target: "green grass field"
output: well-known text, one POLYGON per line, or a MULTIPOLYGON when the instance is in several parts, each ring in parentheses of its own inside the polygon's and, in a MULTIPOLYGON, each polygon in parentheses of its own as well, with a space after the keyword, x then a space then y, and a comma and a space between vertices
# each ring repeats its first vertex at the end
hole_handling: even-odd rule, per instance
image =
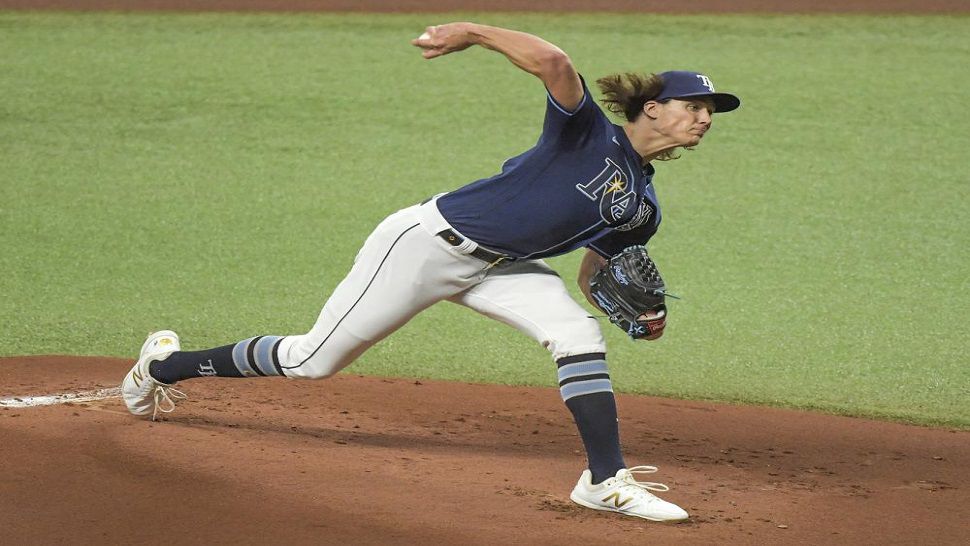
MULTIPOLYGON (((251 335, 301 333, 308 328, 372 227, 391 211, 496 172, 503 159, 531 146, 538 134, 545 103, 541 84, 494 53, 477 48, 428 63, 407 42, 441 16, 52 14, 0 13, 0 355, 57 354, 133 356, 147 331, 167 327, 181 332, 186 349, 222 345, 251 335)), ((719 117, 702 146, 677 161, 658 165, 657 183, 666 221, 650 247, 673 291, 686 299, 672 305, 672 322, 661 342, 635 344, 607 326, 614 383, 620 391, 785 406, 961 427, 970 427, 970 246, 968 168, 970 20, 966 17, 487 15, 458 16, 534 32, 562 46, 589 80, 613 71, 687 68, 708 72, 720 88, 742 96, 742 110, 719 117)), ((351 372, 554 386, 554 366, 545 351, 515 331, 453 305, 441 303, 362 357, 351 372)), ((550 260, 572 287, 579 255, 550 260)))

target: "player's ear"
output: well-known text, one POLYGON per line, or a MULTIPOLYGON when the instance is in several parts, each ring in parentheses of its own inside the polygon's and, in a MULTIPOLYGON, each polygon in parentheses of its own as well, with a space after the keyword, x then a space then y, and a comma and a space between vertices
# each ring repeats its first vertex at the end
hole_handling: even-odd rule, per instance
POLYGON ((649 100, 644 103, 643 110, 644 115, 651 119, 656 119, 659 117, 659 113, 662 106, 658 101, 649 100))

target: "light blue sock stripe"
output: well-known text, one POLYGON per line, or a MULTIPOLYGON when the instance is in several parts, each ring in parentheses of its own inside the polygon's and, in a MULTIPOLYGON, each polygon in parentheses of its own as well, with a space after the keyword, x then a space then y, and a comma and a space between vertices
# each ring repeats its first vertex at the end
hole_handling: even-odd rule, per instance
POLYGON ((565 385, 560 388, 561 394, 564 401, 574 397, 584 395, 601 392, 613 392, 610 379, 596 379, 587 381, 579 381, 565 385))
POLYGON ((265 336, 258 341, 254 350, 254 355, 255 363, 264 374, 268 376, 275 376, 280 374, 273 364, 271 352, 274 345, 282 337, 278 336, 265 336))
POLYGON ((238 343, 233 347, 232 355, 234 364, 239 372, 245 377, 257 376, 258 375, 251 367, 247 361, 246 355, 249 344, 254 338, 249 338, 238 343))
POLYGON ((581 362, 565 365, 558 368, 558 380, 561 382, 566 379, 579 376, 602 373, 608 373, 608 368, 605 360, 595 360, 591 361, 581 362))

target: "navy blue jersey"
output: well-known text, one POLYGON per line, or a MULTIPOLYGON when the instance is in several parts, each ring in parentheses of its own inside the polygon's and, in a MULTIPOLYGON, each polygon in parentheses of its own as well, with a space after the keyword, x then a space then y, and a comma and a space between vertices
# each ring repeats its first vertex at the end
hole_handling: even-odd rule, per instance
POLYGON ((658 230, 660 211, 652 183, 653 169, 648 163, 646 168, 621 127, 612 123, 595 103, 584 81, 584 97, 573 113, 565 109, 549 96, 542 133, 536 145, 527 151, 506 161, 500 173, 492 177, 476 181, 441 197, 437 202, 439 210, 448 222, 463 235, 489 249, 522 258, 541 258, 562 254, 586 246, 604 256, 611 256, 634 244, 643 244, 658 230))

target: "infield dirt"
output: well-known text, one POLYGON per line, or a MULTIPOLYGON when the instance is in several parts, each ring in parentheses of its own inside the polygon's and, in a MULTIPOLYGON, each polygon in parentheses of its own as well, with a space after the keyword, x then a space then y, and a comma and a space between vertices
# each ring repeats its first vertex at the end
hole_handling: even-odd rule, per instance
MULTIPOLYGON (((581 444, 557 390, 364 377, 343 374, 324 382, 214 379, 182 383, 189 399, 158 423, 130 416, 119 398, 27 408, 0 408, 0 544, 76 544, 249 543, 269 541, 285 544, 573 544, 964 544, 970 532, 970 432, 922 427, 785 410, 619 395, 621 430, 628 463, 660 466, 656 479, 673 487, 664 497, 685 507, 693 517, 686 523, 665 525, 582 509, 567 498, 585 462, 581 444)), ((305 11, 334 9, 359 11, 546 10, 605 11, 592 0, 556 0, 541 4, 519 0, 352 1, 348 0, 147 0, 136 4, 123 0, 0 0, 0 8, 51 9, 305 11)), ((18 357, 0 359, 0 399, 93 390, 117 386, 132 362, 110 358, 18 357)), ((703 0, 675 5, 668 2, 614 0, 609 11, 693 12, 966 12, 965 0, 801 0, 703 0)))
MULTIPOLYGON (((687 508, 692 518, 683 524, 660 524, 579 508, 567 498, 585 462, 582 447, 557 390, 341 375, 326 381, 208 379, 181 383, 189 398, 160 423, 130 416, 119 398, 82 403, 0 409, 0 491, 0 544, 79 544, 248 543, 267 540, 287 544, 640 544, 965 544, 970 499, 970 433, 792 411, 619 395, 621 430, 628 463, 658 465, 657 479, 673 489, 663 496, 687 508)), ((132 362, 105 358, 23 357, 0 359, 0 399, 116 387, 132 362)))

